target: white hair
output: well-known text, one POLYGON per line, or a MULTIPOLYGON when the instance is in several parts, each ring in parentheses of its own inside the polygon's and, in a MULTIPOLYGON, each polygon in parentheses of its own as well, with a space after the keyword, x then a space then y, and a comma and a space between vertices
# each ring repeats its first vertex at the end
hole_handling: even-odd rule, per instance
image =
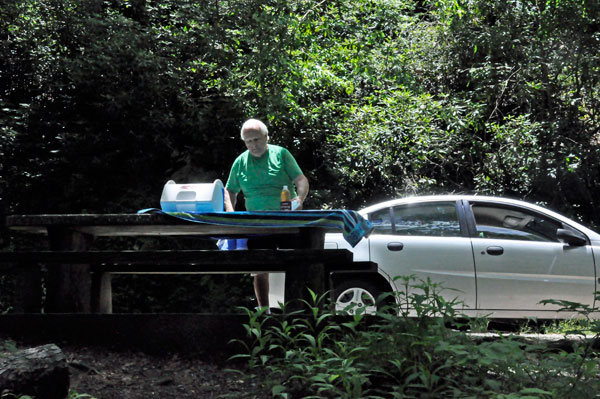
POLYGON ((266 126, 262 121, 255 119, 250 119, 245 122, 244 123, 242 127, 240 132, 240 136, 243 140, 244 139, 243 134, 245 130, 256 130, 260 132, 263 136, 268 136, 268 130, 266 126))

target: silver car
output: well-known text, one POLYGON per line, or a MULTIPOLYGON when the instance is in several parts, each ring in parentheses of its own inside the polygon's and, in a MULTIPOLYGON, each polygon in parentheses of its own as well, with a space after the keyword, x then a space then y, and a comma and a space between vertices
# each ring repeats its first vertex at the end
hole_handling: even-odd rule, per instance
MULTIPOLYGON (((355 261, 372 261, 378 263, 378 273, 338 273, 333 276, 333 290, 337 308, 342 309, 351 304, 366 307, 367 311, 374 311, 374 299, 382 292, 403 290, 402 280, 394 277, 413 275, 419 279, 430 280, 447 288, 441 295, 448 300, 456 299, 461 302, 459 311, 469 316, 487 316, 495 318, 559 318, 572 317, 572 313, 557 312, 558 306, 540 304, 545 299, 567 300, 595 307, 595 295, 600 277, 595 259, 600 259, 600 235, 589 229, 557 213, 523 201, 492 197, 455 195, 404 198, 385 202, 362 209, 359 213, 374 225, 373 233, 352 249, 340 234, 326 234, 325 249, 346 248, 353 252, 355 261)), ((273 281, 274 290, 282 282, 273 281)), ((271 301, 279 299, 276 294, 271 301)))

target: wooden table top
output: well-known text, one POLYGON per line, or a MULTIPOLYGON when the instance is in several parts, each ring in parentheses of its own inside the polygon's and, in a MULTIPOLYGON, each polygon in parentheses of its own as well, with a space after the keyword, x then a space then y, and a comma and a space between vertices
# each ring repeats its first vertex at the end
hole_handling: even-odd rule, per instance
POLYGON ((39 234, 47 234, 49 228, 64 228, 75 231, 96 236, 146 236, 179 235, 226 236, 230 237, 264 234, 299 234, 301 227, 256 227, 230 226, 201 223, 193 223, 163 214, 146 213, 148 214, 49 214, 27 215, 11 215, 6 218, 6 226, 13 230, 39 234))

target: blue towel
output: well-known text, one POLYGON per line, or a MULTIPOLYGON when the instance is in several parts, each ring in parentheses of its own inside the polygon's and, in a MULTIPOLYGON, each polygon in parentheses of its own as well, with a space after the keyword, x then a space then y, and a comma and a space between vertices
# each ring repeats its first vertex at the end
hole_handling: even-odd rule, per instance
POLYGON ((146 213, 150 212, 161 213, 191 222, 244 227, 273 227, 277 228, 298 227, 318 227, 339 231, 352 247, 356 246, 361 239, 369 236, 373 229, 372 224, 355 211, 347 210, 313 210, 291 211, 262 211, 240 212, 207 212, 195 213, 173 212, 164 212, 159 209, 151 208, 138 211, 138 213, 146 213))

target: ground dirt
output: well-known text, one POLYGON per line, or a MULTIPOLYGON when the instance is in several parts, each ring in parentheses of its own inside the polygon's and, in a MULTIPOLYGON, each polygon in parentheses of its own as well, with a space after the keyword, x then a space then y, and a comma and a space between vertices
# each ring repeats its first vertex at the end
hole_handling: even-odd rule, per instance
POLYGON ((116 351, 98 347, 78 346, 61 346, 68 362, 71 376, 71 392, 90 395, 98 399, 137 399, 156 398, 167 399, 176 398, 180 399, 191 398, 197 399, 226 397, 237 398, 246 387, 238 374, 228 371, 233 366, 227 363, 203 360, 197 357, 187 357, 181 354, 164 354, 159 356, 138 352, 116 351))

